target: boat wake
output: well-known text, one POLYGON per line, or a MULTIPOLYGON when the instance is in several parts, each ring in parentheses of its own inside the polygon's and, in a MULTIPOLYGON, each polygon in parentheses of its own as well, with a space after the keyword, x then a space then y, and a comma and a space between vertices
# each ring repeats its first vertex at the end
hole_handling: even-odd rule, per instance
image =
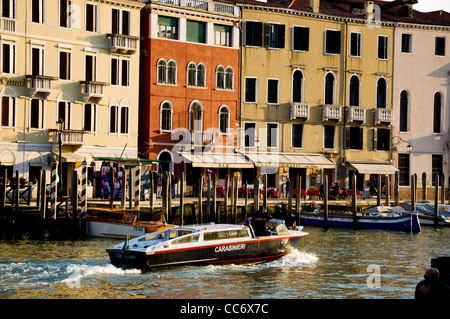
POLYGON ((304 265, 311 265, 317 263, 318 257, 313 254, 297 250, 299 249, 293 249, 291 252, 279 259, 268 263, 267 264, 268 267, 292 267, 304 265))

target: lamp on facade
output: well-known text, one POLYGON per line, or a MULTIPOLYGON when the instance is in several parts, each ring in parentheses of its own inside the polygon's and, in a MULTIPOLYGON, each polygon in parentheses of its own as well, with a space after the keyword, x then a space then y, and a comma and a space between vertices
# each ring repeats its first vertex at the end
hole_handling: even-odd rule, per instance
POLYGON ((409 153, 411 153, 413 149, 413 147, 410 142, 406 141, 402 138, 399 136, 394 136, 393 138, 392 136, 393 145, 397 145, 401 143, 407 143, 408 145, 407 144, 406 148, 409 153))
POLYGON ((58 167, 59 183, 58 187, 60 191, 63 187, 62 176, 62 133, 64 125, 64 120, 60 118, 56 123, 57 125, 58 138, 59 148, 59 165, 58 167))

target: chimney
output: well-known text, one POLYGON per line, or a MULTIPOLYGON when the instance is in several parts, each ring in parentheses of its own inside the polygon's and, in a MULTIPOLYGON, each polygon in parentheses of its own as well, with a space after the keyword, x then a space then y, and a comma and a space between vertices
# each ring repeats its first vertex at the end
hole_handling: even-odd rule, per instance
POLYGON ((310 0, 310 8, 312 9, 313 13, 319 13, 320 1, 321 0, 310 0))

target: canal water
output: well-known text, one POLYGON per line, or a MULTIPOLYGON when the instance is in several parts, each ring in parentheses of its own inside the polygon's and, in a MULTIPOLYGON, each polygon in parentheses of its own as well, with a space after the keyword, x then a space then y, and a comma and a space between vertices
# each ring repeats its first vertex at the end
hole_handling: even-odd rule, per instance
POLYGON ((51 299, 72 298, 108 299, 112 298, 189 299, 262 299, 266 298, 287 299, 413 299, 415 286, 423 277, 423 273, 430 265, 431 257, 450 256, 450 228, 422 227, 422 232, 416 233, 370 230, 328 229, 308 227, 304 229, 309 233, 290 254, 278 260, 261 264, 212 266, 189 266, 156 270, 144 273, 137 270, 122 270, 110 265, 105 249, 113 246, 119 241, 106 239, 88 239, 76 241, 0 241, 0 299, 14 298, 19 299, 40 298, 51 299))

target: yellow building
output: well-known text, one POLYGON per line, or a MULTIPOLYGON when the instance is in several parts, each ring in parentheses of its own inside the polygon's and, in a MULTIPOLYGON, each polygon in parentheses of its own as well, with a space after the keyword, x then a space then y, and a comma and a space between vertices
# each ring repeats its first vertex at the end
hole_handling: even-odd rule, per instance
MULTIPOLYGON (((392 174, 395 170, 390 164, 390 126, 392 119, 391 89, 392 85, 392 54, 393 24, 369 20, 367 14, 367 5, 363 2, 330 1, 304 0, 281 2, 242 3, 242 21, 241 128, 244 132, 241 137, 240 151, 256 162, 257 174, 269 172, 269 186, 281 188, 287 179, 301 174, 304 189, 319 189, 325 173, 330 183, 338 181, 342 187, 350 188, 349 175, 358 173, 358 188, 365 189, 371 174, 392 174), (271 172, 262 168, 272 166, 271 172)), ((246 179, 253 178, 249 172, 246 179)))
POLYGON ((56 130, 58 119, 64 120, 61 135, 64 186, 70 183, 70 172, 86 159, 90 165, 94 156, 112 156, 137 157, 138 87, 139 57, 140 9, 144 4, 136 0, 71 0, 11 0, 1 2, 0 47, 2 63, 0 87, 1 102, 0 153, 1 166, 8 169, 9 176, 18 169, 21 175, 33 182, 37 176, 38 169, 42 167, 48 171, 52 158, 59 159, 59 134, 56 130))

